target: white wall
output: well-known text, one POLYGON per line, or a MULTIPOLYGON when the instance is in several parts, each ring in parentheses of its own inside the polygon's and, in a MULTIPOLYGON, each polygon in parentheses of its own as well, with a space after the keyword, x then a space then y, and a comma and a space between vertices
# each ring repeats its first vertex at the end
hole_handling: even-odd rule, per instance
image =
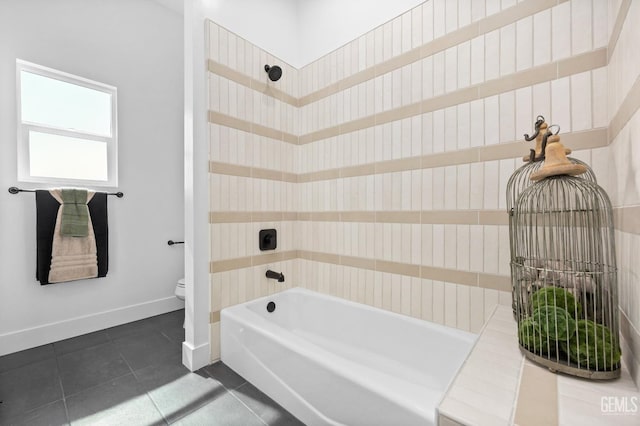
POLYGON ((183 23, 181 14, 150 0, 3 0, 0 4, 0 137, 3 146, 0 155, 0 355, 179 308, 180 304, 173 295, 176 280, 183 276, 183 246, 167 247, 167 239, 182 239, 184 231, 183 200, 183 23), (5 188, 16 184, 15 58, 22 59, 116 86, 118 90, 119 155, 119 189, 125 193, 124 199, 109 197, 110 257, 109 275, 105 278, 42 286, 35 280, 35 203, 33 194, 10 195, 5 188))
POLYGON ((201 0, 203 6, 204 16, 242 37, 293 66, 299 67, 299 31, 297 13, 298 0, 201 0))
POLYGON ((298 17, 300 29, 298 40, 298 53, 296 66, 300 68, 368 32, 423 2, 423 0, 298 0, 298 17))
POLYGON ((213 21, 295 67, 300 68, 380 25, 421 3, 422 0, 270 0, 202 0, 206 16, 213 21))

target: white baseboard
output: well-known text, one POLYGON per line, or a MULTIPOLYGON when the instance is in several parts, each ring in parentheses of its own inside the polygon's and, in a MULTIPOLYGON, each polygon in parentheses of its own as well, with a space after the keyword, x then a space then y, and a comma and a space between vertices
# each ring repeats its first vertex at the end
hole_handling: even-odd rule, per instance
POLYGON ((208 342, 196 347, 193 346, 187 342, 183 342, 182 350, 183 358, 182 360, 184 365, 191 371, 195 371, 205 366, 210 364, 210 346, 208 342))
POLYGON ((4 355, 81 335, 138 320, 184 308, 184 302, 174 297, 169 297, 92 314, 21 330, 0 335, 0 355, 4 355))

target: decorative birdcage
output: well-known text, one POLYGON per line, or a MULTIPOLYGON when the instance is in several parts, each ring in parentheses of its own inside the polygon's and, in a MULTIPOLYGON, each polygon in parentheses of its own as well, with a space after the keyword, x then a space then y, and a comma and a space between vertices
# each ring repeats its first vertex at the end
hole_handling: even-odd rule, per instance
POLYGON ((526 357, 555 371, 592 379, 608 379, 620 377, 620 364, 619 327, 617 313, 618 301, 612 208, 608 196, 597 183, 575 176, 586 173, 588 167, 568 161, 558 135, 549 135, 545 149, 546 163, 530 176, 534 183, 522 191, 513 207, 510 230, 512 249, 511 269, 514 286, 515 315, 518 325, 519 344, 526 357))
MULTIPOLYGON (((516 170, 509 179, 507 185, 506 197, 507 211, 509 215, 509 226, 511 231, 512 225, 512 212, 518 197, 526 188, 530 186, 533 182, 530 178, 532 174, 536 173, 544 164, 545 154, 545 149, 547 142, 547 138, 553 135, 552 128, 556 127, 556 135, 559 131, 559 126, 554 125, 548 126, 543 115, 538 115, 534 124, 535 132, 530 136, 527 134, 523 135, 526 141, 536 140, 535 149, 530 149, 530 154, 522 158, 525 164, 516 170)), ((584 166, 587 170, 579 177, 595 183, 596 183, 596 177, 591 168, 585 163, 575 158, 567 157, 567 160, 573 164, 578 164, 584 166)), ((512 276, 512 308, 515 315, 516 308, 515 303, 516 298, 515 289, 515 283, 512 276)), ((510 246, 511 261, 513 262, 514 258, 513 239, 510 246)), ((572 150, 565 148, 565 154, 570 154, 572 150)))

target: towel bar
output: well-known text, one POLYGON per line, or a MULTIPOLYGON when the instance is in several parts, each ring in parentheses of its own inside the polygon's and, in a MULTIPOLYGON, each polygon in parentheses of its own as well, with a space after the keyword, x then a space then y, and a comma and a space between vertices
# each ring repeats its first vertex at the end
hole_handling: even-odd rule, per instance
MULTIPOLYGON (((19 189, 21 188, 13 187, 9 187, 8 192, 15 195, 19 193, 20 192, 35 192, 35 190, 19 189)), ((123 192, 117 192, 115 193, 107 193, 107 195, 113 195, 117 197, 117 198, 121 198, 124 196, 123 192)))

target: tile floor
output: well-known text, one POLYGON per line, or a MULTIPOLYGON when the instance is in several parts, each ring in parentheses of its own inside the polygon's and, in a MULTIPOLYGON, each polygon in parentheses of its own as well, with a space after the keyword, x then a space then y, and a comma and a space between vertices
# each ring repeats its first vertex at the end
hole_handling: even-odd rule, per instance
POLYGON ((301 425, 299 421, 276 403, 219 361, 191 374, 181 363, 181 343, 185 337, 182 325, 184 311, 180 310, 162 315, 0 357, 0 425, 125 425, 129 426, 174 424, 206 426, 211 425, 301 425))

